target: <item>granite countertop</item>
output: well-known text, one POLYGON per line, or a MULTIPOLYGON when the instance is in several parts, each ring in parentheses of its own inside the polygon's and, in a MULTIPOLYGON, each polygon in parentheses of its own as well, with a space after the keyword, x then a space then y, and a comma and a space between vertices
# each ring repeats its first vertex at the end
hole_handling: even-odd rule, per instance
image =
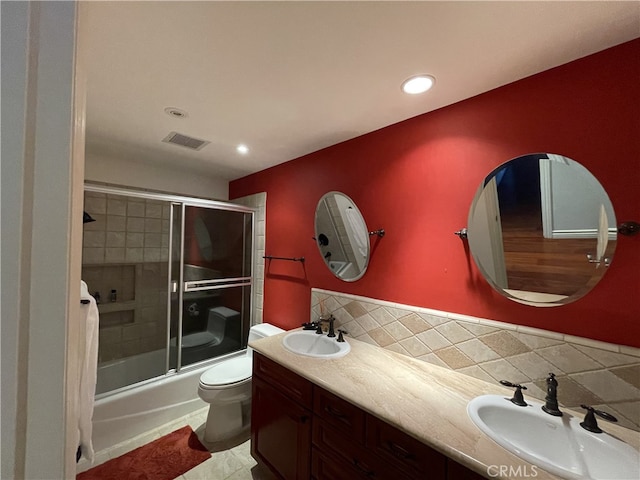
MULTIPOLYGON (((500 446, 483 433, 469 418, 466 408, 469 401, 479 395, 492 394, 511 396, 510 389, 484 381, 353 339, 347 339, 352 349, 346 356, 335 359, 321 359, 293 354, 283 347, 282 338, 288 332, 250 342, 250 346, 256 351, 325 389, 392 425, 468 468, 488 478, 487 467, 504 465, 513 467, 512 472, 522 478, 524 472, 532 473, 531 465, 500 446)), ((640 436, 637 432, 603 421, 604 431, 640 449, 640 436)), ((536 480, 560 479, 537 466, 536 480)), ((497 468, 493 467, 491 478, 517 478, 497 475, 497 468)), ((584 413, 562 409, 579 417, 584 413)))

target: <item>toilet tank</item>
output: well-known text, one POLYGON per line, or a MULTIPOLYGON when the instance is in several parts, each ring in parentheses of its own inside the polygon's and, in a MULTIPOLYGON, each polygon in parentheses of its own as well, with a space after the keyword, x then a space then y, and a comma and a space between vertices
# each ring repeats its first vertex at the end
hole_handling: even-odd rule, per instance
POLYGON ((285 330, 268 323, 262 323, 252 326, 250 329, 248 339, 250 341, 259 339, 285 332, 285 330))

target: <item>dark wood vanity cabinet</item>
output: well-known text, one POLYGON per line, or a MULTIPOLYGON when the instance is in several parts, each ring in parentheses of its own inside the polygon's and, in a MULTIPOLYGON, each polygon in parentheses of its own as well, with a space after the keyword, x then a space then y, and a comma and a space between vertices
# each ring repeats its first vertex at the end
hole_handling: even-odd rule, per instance
POLYGON ((483 478, 403 432, 352 404, 312 383, 254 351, 251 441, 251 452, 255 459, 284 480, 452 480, 475 480, 483 478))
POLYGON ((282 478, 287 479, 309 479, 310 463, 312 408, 312 383, 276 363, 254 353, 252 384, 251 435, 251 453, 254 458, 282 478))

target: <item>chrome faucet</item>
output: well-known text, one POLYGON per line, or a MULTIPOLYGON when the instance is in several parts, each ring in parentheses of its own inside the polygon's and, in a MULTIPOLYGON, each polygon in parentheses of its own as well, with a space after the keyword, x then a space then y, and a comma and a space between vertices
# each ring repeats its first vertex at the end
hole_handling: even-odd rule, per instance
POLYGON ((541 407, 543 411, 551 415, 556 416, 562 416, 563 414, 559 409, 558 405, 557 396, 557 389, 558 383, 556 379, 554 373, 549 373, 549 377, 546 379, 547 387, 547 394, 545 398, 545 405, 541 407))

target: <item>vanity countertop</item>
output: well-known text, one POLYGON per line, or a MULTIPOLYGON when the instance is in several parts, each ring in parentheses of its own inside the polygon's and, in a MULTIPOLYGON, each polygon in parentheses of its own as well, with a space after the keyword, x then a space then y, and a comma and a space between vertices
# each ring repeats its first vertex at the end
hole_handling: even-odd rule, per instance
MULTIPOLYGON (((511 396, 511 390, 497 384, 493 385, 475 378, 353 339, 348 339, 352 349, 346 356, 335 359, 320 359, 293 354, 283 347, 282 338, 285 333, 250 342, 253 349, 303 377, 401 430, 470 469, 490 478, 522 478, 527 471, 530 477, 534 473, 530 464, 504 449, 479 430, 469 417, 466 410, 468 402, 479 395, 492 394, 511 396), (499 465, 511 466, 511 476, 498 474, 499 465), (494 465, 489 476, 487 469, 494 465)), ((640 450, 640 433, 603 421, 601 427, 606 431, 640 450)), ((534 476, 539 480, 561 478, 536 467, 534 476)), ((584 414, 563 409, 579 417, 584 414)))

